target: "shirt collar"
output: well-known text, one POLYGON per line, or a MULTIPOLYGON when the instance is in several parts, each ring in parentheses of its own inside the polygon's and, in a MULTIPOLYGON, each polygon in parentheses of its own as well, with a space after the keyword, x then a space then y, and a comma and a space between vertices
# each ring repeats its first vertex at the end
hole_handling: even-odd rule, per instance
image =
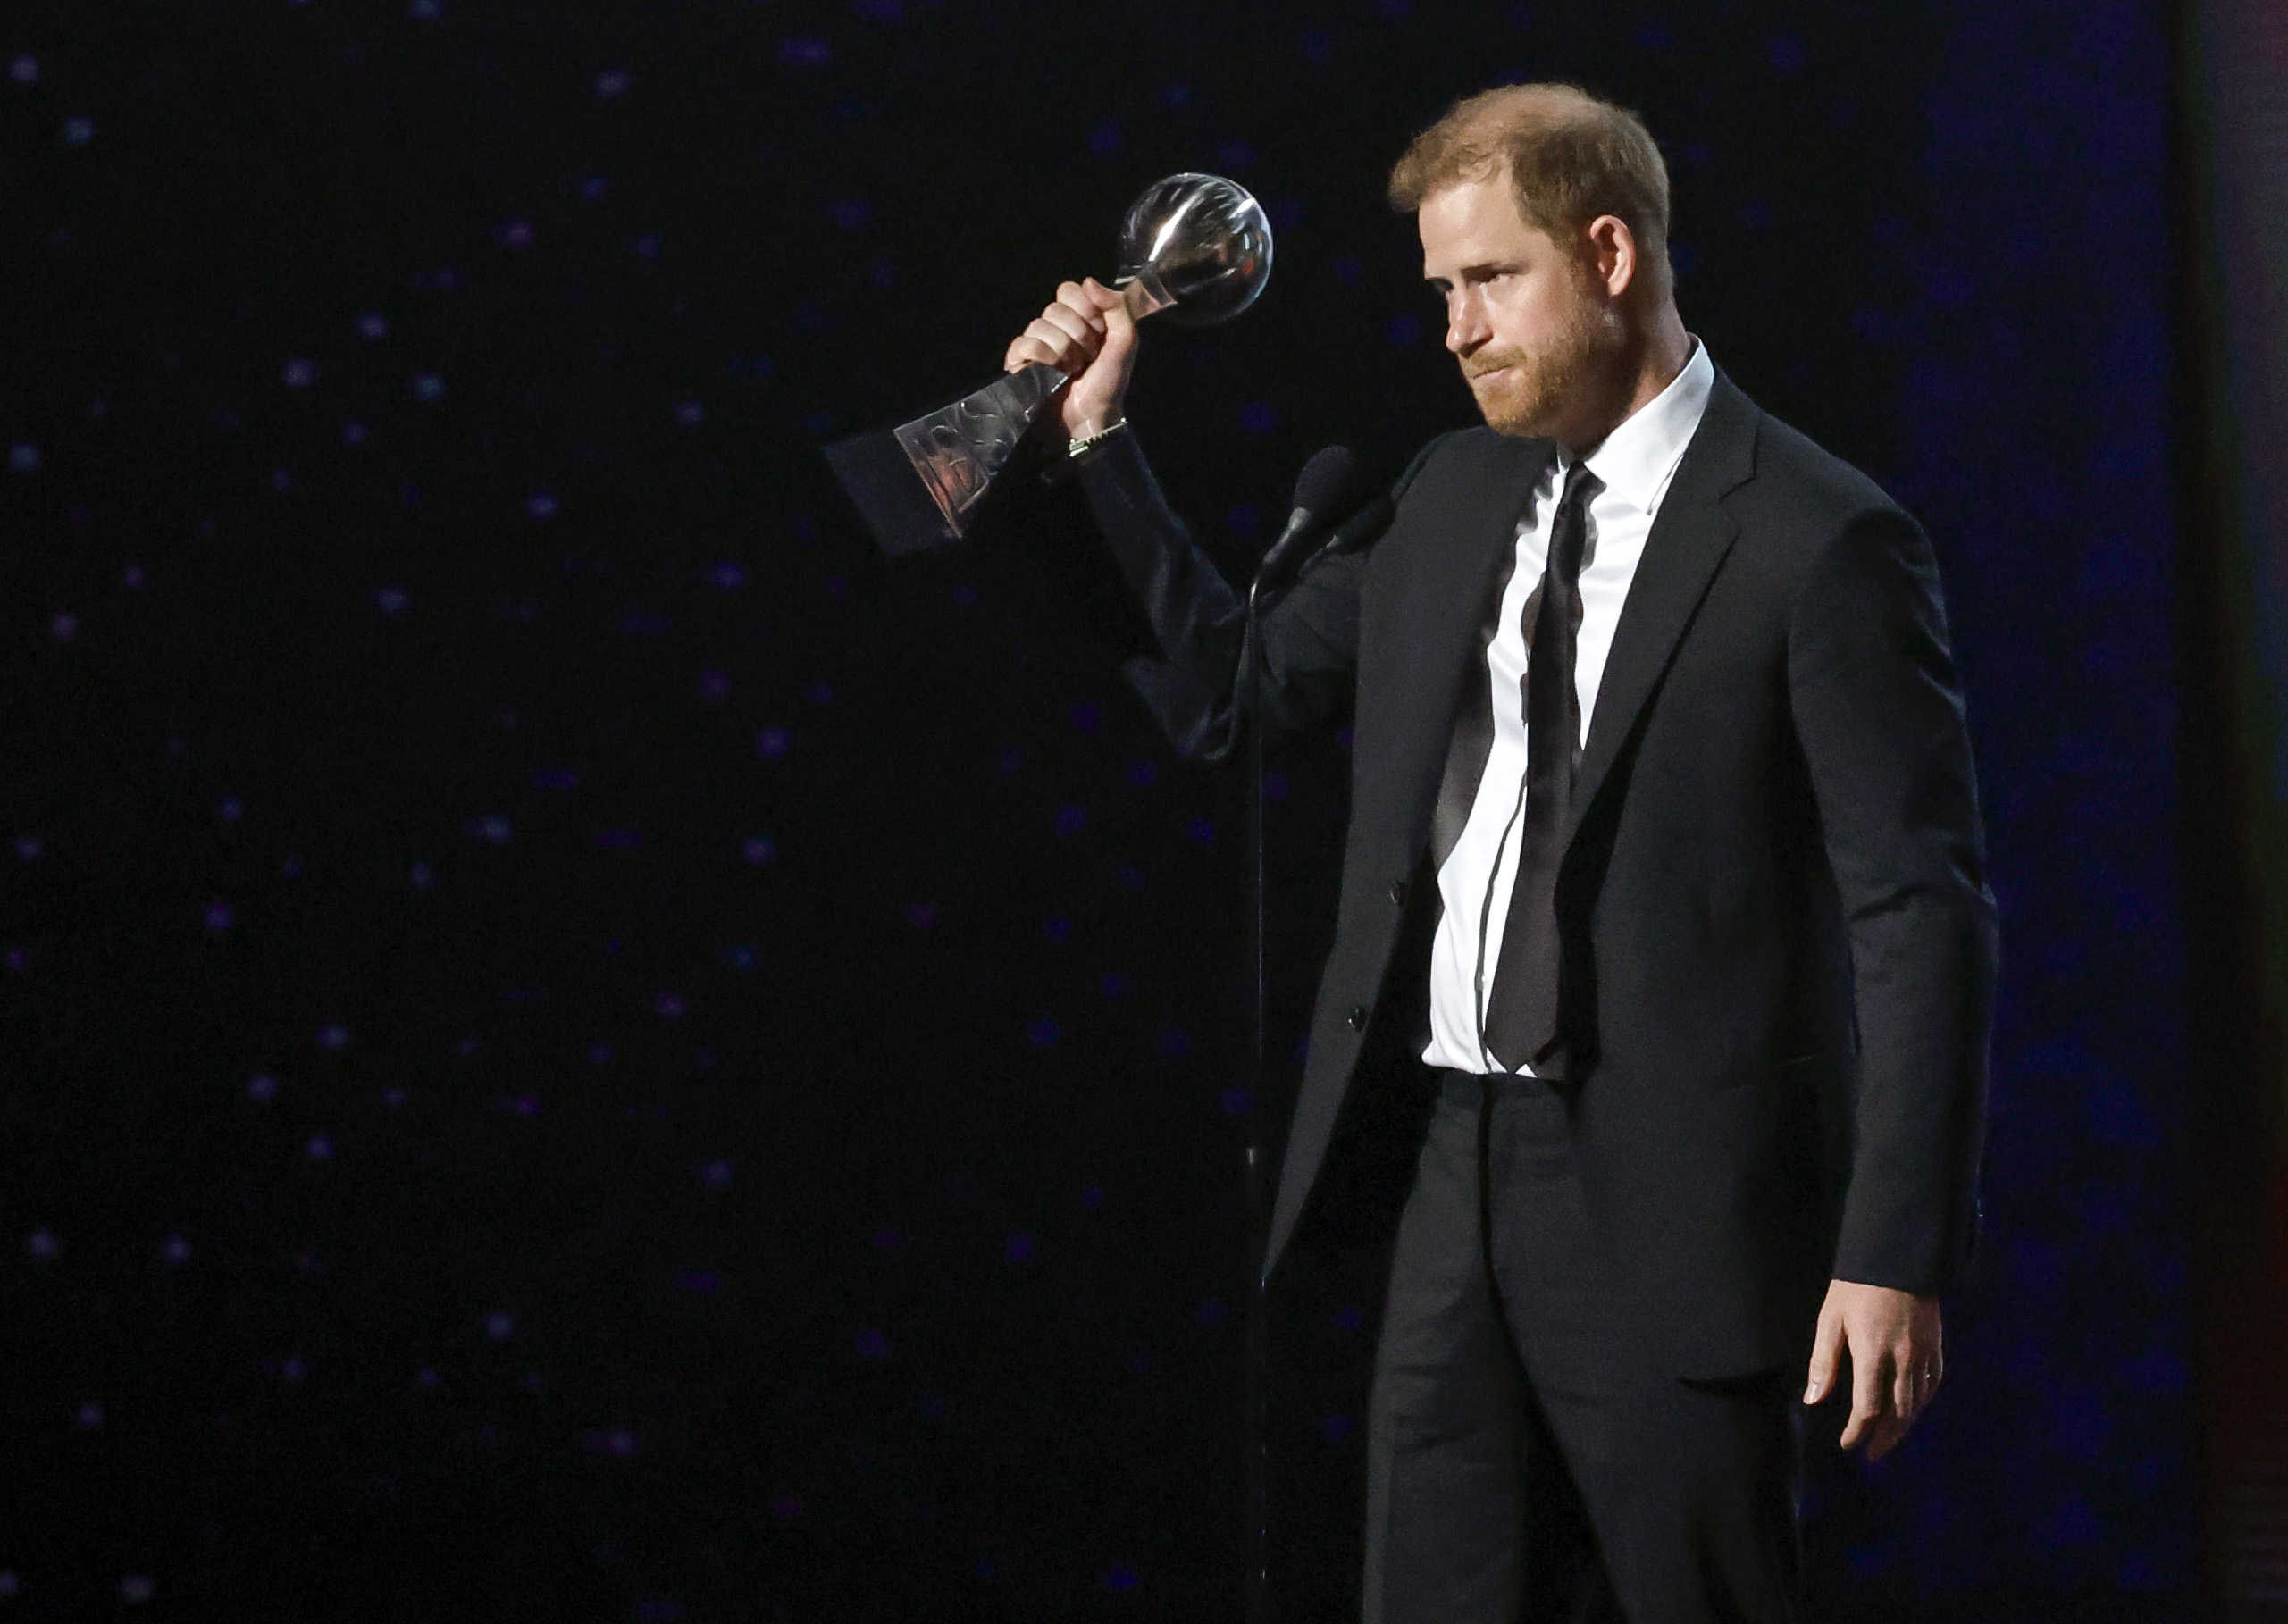
POLYGON ((1602 483, 1602 496, 1624 502, 1652 517, 1703 415, 1713 388, 1714 370, 1705 345, 1695 339, 1689 362, 1660 394, 1614 428, 1586 460, 1589 472, 1602 483))

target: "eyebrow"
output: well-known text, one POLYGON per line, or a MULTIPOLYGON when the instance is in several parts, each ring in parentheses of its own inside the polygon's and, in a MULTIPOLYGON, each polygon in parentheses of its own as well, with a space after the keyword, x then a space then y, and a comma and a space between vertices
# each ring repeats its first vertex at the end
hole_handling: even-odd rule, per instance
MULTIPOLYGON (((1476 263, 1460 268, 1457 274, 1464 280, 1481 280, 1487 273, 1522 269, 1521 263, 1515 258, 1476 263)), ((1442 289, 1453 284, 1445 277, 1426 275, 1425 280, 1431 287, 1442 289)))

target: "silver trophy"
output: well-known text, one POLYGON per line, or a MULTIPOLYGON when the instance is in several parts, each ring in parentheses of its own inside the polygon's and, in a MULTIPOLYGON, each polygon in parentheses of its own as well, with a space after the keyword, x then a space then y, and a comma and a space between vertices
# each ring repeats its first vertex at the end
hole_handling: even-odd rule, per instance
MULTIPOLYGON (((896 556, 960 539, 992 483, 1050 399, 1070 380, 1057 368, 1033 363, 957 401, 885 433, 859 436, 826 448, 827 459, 885 552, 896 556)), ((1261 206, 1242 186, 1220 177, 1187 172, 1154 182, 1128 208, 1121 228, 1119 287, 1129 313, 1138 319, 1156 314, 1182 326, 1211 326, 1236 316, 1255 301, 1269 277, 1273 255, 1270 228, 1261 206)))

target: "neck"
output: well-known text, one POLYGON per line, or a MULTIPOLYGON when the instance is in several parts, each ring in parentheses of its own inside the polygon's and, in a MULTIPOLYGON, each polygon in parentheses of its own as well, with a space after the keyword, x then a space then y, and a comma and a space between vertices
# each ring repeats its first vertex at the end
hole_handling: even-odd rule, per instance
POLYGON ((1615 427, 1658 397, 1680 373, 1691 356, 1691 343, 1672 301, 1664 298, 1648 320, 1630 323, 1626 341, 1615 354, 1600 389, 1587 392, 1576 421, 1563 427, 1555 438, 1568 462, 1593 453, 1615 427))

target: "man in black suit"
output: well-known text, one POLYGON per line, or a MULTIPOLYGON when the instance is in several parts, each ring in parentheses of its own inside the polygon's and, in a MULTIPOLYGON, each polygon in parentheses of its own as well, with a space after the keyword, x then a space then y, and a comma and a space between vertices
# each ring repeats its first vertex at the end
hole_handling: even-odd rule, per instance
MULTIPOLYGON (((1464 101, 1416 140, 1392 176, 1393 203, 1417 214, 1427 276, 1488 425, 1433 439, 1397 483, 1395 522, 1372 552, 1320 557, 1266 620, 1263 725, 1277 733, 1353 706, 1354 782, 1338 919, 1275 1205, 1267 1272, 1293 1235, 1342 1126, 1415 1084, 1435 1097, 1396 1235, 1369 1427, 1366 1619, 1446 1624, 1619 1616, 1638 1624, 1792 1618, 1796 1603, 1796 1371, 1815 1403, 1850 1360, 1848 1444, 1884 1453, 1931 1401, 1941 1374, 1940 1294, 1961 1280, 1972 1247, 1997 944, 1971 761, 1931 546, 1915 522, 1866 478, 1756 407, 1685 331, 1672 297, 1666 169, 1636 117, 1569 86, 1511 86, 1464 101)), ((1136 335, 1115 294, 1070 282, 1008 354, 1074 374, 1060 407, 1074 474, 1159 643, 1128 674, 1182 750, 1212 759, 1231 748, 1244 623, 1237 599, 1168 509, 1121 412, 1136 335)))

